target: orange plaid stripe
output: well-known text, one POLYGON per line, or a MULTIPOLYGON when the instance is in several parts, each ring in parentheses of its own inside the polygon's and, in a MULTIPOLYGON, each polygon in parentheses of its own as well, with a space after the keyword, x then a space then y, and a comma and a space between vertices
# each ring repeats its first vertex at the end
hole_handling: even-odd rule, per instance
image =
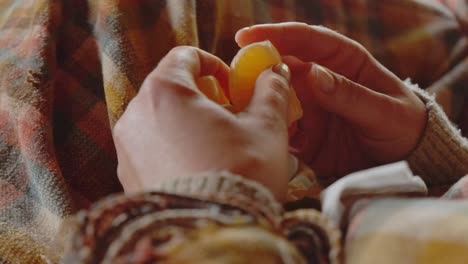
MULTIPOLYGON (((137 91, 145 77, 172 47, 182 44, 197 45, 229 62, 238 49, 232 37, 239 28, 258 23, 294 21, 326 25, 361 42, 383 63, 402 78, 410 77, 425 88, 437 83, 464 61, 468 53, 465 19, 458 10, 466 10, 466 1, 369 0, 365 1, 339 0, 245 0, 239 1, 217 0, 178 1, 168 0, 72 0, 68 1, 48 0, 0 0, 0 222, 14 229, 32 230, 37 219, 45 216, 61 218, 111 193, 121 191, 116 175, 117 162, 112 139, 111 129, 137 91), (194 20, 187 19, 180 15, 194 12, 194 20)), ((466 95, 467 74, 457 74, 436 90, 460 91, 453 87, 465 87, 461 93, 466 95)), ((455 105, 456 109, 468 109, 462 99, 461 106, 455 105)), ((53 233, 56 227, 51 225, 47 232, 53 233)), ((37 236, 38 241, 47 241, 45 237, 37 236)), ((468 126, 468 119, 464 113, 464 124, 468 126)))

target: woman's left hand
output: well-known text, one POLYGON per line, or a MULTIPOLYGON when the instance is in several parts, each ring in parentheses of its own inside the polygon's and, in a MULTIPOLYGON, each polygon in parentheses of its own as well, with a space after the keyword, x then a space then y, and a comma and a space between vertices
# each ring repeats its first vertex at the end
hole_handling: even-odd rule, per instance
POLYGON ((425 128, 427 117, 425 105, 403 82, 383 66, 360 44, 334 31, 323 27, 291 22, 287 23, 258 25, 241 30, 236 34, 236 40, 241 47, 267 39, 271 41, 285 58, 292 71, 292 83, 303 106, 304 116, 298 123, 299 131, 291 142, 300 148, 299 156, 320 176, 332 180, 352 172, 404 159, 416 148, 425 128))

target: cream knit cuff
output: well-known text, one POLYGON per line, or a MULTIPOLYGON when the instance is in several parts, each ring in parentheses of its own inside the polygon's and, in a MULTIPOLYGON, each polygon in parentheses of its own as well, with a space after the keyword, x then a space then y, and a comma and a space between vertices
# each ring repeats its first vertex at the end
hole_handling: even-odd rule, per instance
POLYGON ((314 242, 318 244, 317 248, 307 250, 317 250, 316 254, 321 254, 328 259, 328 263, 336 264, 340 263, 341 245, 341 232, 336 226, 318 211, 311 209, 296 210, 291 212, 284 212, 283 208, 270 191, 262 185, 256 182, 231 173, 227 171, 214 171, 188 177, 176 178, 163 183, 159 186, 156 186, 155 191, 161 191, 175 195, 179 195, 237 207, 254 215, 258 215, 258 212, 267 218, 274 228, 279 228, 285 237, 294 243, 293 233, 307 231, 309 235, 315 232, 320 238, 314 242))
POLYGON ((254 181, 248 180, 240 176, 231 173, 227 171, 210 171, 191 177, 183 177, 177 178, 161 183, 160 186, 156 186, 155 190, 173 194, 195 198, 229 205, 245 209, 260 212, 270 220, 278 221, 283 212, 283 208, 280 203, 276 200, 273 194, 264 186, 254 181))
POLYGON ((428 119, 424 133, 418 146, 410 155, 407 159, 412 170, 415 174, 423 178, 428 186, 440 185, 451 185, 468 173, 468 140, 460 135, 460 131, 454 127, 445 114, 440 106, 436 103, 435 98, 409 81, 405 81, 408 86, 426 105, 428 112, 428 119))

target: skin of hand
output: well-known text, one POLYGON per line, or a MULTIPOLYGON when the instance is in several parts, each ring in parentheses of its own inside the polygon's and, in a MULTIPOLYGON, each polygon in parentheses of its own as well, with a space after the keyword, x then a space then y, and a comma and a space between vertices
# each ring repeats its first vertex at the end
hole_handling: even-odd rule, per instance
POLYGON ((280 52, 285 62, 291 68, 292 84, 296 90, 305 114, 298 124, 299 130, 290 143, 297 151, 300 158, 315 170, 318 176, 332 180, 355 171, 404 159, 414 150, 418 143, 425 127, 427 116, 425 105, 401 80, 376 61, 364 47, 340 34, 324 27, 291 22, 287 23, 258 25, 240 30, 236 35, 236 41, 240 47, 259 41, 270 40, 280 52))
POLYGON ((177 47, 172 50, 146 78, 135 98, 130 102, 126 110, 113 129, 113 135, 118 157, 118 177, 126 193, 150 191, 156 183, 175 177, 189 177, 201 172, 227 170, 264 184, 280 201, 285 194, 288 178, 288 150, 287 113, 290 89, 289 78, 283 72, 270 69, 263 72, 258 79, 253 97, 245 111, 234 114, 210 100, 199 91, 195 81, 201 76, 212 75, 218 79, 222 87, 228 87, 229 69, 220 59, 201 50, 191 47, 177 47))

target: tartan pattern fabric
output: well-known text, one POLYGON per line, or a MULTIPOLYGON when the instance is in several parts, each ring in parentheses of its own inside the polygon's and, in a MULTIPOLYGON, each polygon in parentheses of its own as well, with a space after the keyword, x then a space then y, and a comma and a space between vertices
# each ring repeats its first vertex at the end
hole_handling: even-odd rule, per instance
MULTIPOLYGON (((468 48, 464 13, 457 11, 466 8, 466 0, 444 1, 388 0, 376 1, 328 0, 133 0, 0 0, 0 234, 17 234, 42 244, 29 260, 23 253, 21 262, 41 262, 40 254, 47 255, 49 243, 63 217, 109 194, 121 191, 116 175, 116 157, 112 139, 111 129, 139 88, 145 77, 171 48, 180 45, 194 45, 206 50, 229 62, 238 49, 233 39, 235 32, 242 27, 260 23, 291 21, 301 21, 311 24, 321 24, 334 29, 360 42, 391 70, 403 78, 410 77, 415 82, 441 95, 442 105, 465 130, 468 125, 466 100, 460 100, 460 95, 467 95, 466 63, 468 48)), ((5 261, 16 258, 16 251, 2 245, 5 261)))

